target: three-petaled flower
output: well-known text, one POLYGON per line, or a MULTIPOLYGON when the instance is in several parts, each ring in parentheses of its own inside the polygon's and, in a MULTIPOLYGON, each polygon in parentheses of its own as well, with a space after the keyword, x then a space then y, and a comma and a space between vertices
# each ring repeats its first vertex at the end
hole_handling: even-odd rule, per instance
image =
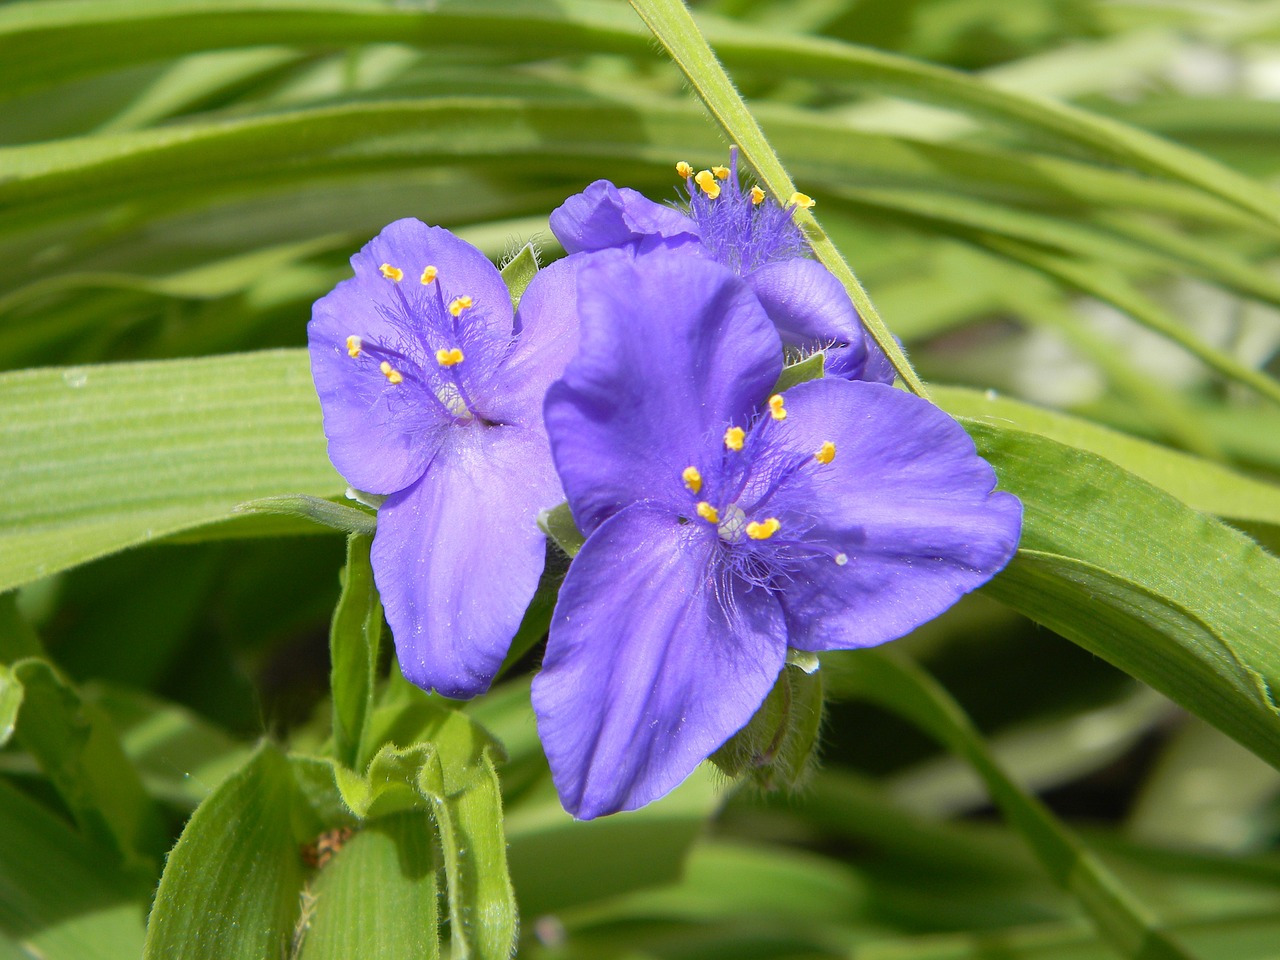
POLYGON ((687 162, 676 165, 688 193, 688 214, 649 200, 637 191, 600 179, 569 199, 550 216, 551 229, 569 254, 622 248, 640 257, 657 250, 680 250, 721 263, 748 284, 775 325, 785 347, 802 352, 824 349, 826 376, 891 383, 895 374, 886 356, 867 334, 843 286, 824 266, 811 258, 809 246, 793 217, 795 209, 813 205, 809 197, 796 193, 784 207, 757 186, 745 188, 738 174, 736 148, 731 151, 730 165, 695 172, 687 162))
POLYGON ((579 351, 547 394, 545 414, 554 457, 575 520, 587 538, 561 589, 542 670, 533 683, 533 701, 556 786, 567 810, 582 819, 638 807, 668 792, 750 719, 776 681, 789 647, 807 651, 868 647, 900 636, 939 613, 1001 569, 1016 549, 1022 505, 1008 493, 993 492, 995 475, 956 422, 926 401, 881 383, 826 378, 772 394, 783 363, 778 333, 754 293, 729 270, 707 258, 660 250, 638 258, 620 250, 586 257, 578 270, 579 351))
POLYGON ((535 524, 538 511, 562 501, 540 412, 546 388, 561 372, 576 343, 576 330, 562 306, 572 295, 572 269, 558 264, 538 273, 515 314, 502 276, 480 251, 441 228, 404 218, 389 225, 350 260, 356 274, 315 303, 308 331, 312 371, 321 404, 331 460, 347 481, 362 491, 387 496, 379 511, 371 562, 404 675, 419 686, 453 697, 469 697, 488 688, 537 586, 545 559, 545 539, 535 524))

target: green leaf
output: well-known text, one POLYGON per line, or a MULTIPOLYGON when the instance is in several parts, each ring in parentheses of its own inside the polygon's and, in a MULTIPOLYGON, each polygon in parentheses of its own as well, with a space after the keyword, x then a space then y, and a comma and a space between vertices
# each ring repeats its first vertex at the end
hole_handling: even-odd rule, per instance
POLYGON ((47 960, 136 960, 142 951, 145 904, 154 879, 122 871, 110 849, 98 846, 72 830, 60 819, 0 778, 0 879, 0 957, 8 937, 20 945, 15 955, 23 960, 38 956, 47 960))
POLYGON ((467 716, 412 691, 407 704, 385 707, 373 719, 371 738, 383 744, 363 777, 341 767, 333 767, 333 777, 345 803, 358 817, 369 818, 416 810, 429 812, 435 823, 442 853, 453 948, 457 955, 504 959, 510 955, 516 934, 516 907, 508 872, 501 797, 494 760, 502 752, 494 740, 467 716))
POLYGON ((319 411, 304 351, 290 350, 191 360, 34 370, 0 375, 0 436, 0 484, 8 492, 0 508, 0 589, 7 589, 127 547, 229 518, 240 502, 280 494, 340 495, 346 486, 327 461, 319 411))
POLYGON ((298 791, 286 760, 275 748, 265 744, 245 767, 222 783, 194 813, 167 861, 148 924, 143 960, 261 960, 286 955, 299 914, 304 875, 294 823, 298 791))
POLYGON ((518 308, 521 297, 538 270, 539 266, 537 250, 532 243, 527 243, 501 267, 501 275, 509 290, 513 306, 518 308))
POLYGON ((1018 495, 1024 505, 1024 525, 1018 555, 983 591, 1046 625, 1160 691, 1224 731, 1275 766, 1280 766, 1280 715, 1274 695, 1280 681, 1280 662, 1269 627, 1280 620, 1280 562, 1244 535, 1191 508, 1099 456, 1004 426, 965 421, 981 455, 994 465, 1002 487, 1018 495))
POLYGON ((7 665, 0 663, 0 746, 6 744, 14 732, 17 717, 24 695, 23 686, 7 665))
POLYGON ((88 701, 45 660, 27 658, 12 665, 9 678, 19 686, 22 703, 16 726, 16 740, 39 764, 87 836, 94 841, 117 851, 127 865, 141 865, 163 849, 159 821, 135 769, 125 756, 116 733, 104 712, 88 701))
POLYGON ((957 703, 934 681, 909 662, 876 649, 848 655, 856 659, 844 679, 855 683, 860 696, 909 719, 954 752, 966 759, 983 779, 1009 824, 1021 834, 1054 881, 1076 896, 1104 938, 1123 955, 1144 960, 1190 960, 1192 956, 1131 893, 1120 880, 1037 799, 1023 792, 994 761, 981 737, 957 703))
POLYGON ((436 874, 439 866, 435 832, 429 816, 424 813, 405 813, 370 821, 357 831, 319 872, 304 899, 304 913, 310 916, 297 957, 301 960, 395 960, 439 957, 439 947, 436 874))
POLYGON ((343 590, 333 617, 330 631, 331 683, 333 710, 333 733, 337 760, 356 770, 366 758, 362 749, 369 717, 373 710, 383 614, 370 563, 371 536, 351 535, 347 542, 347 560, 343 575, 343 590))
POLYGON ((1215 463, 1133 437, 1083 419, 1023 403, 991 392, 949 387, 933 387, 932 398, 949 413, 964 420, 978 421, 993 429, 1013 428, 1106 458, 1118 466, 1174 496, 1194 509, 1234 520, 1280 525, 1280 487, 1239 473, 1215 463))

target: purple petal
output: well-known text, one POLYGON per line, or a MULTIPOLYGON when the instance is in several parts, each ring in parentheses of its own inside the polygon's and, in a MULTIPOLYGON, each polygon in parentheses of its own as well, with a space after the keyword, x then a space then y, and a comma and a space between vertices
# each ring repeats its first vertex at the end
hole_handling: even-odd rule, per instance
POLYGON ((782 589, 791 646, 808 650, 865 647, 898 637, 937 615, 1002 569, 1016 550, 1021 524, 1021 503, 1009 493, 992 493, 997 478, 958 423, 929 402, 881 384, 821 379, 796 386, 786 394, 788 414, 779 444, 799 454, 818 450, 825 440, 835 443, 835 459, 829 464, 812 463, 774 499, 781 515, 803 516, 811 526, 805 540, 829 547, 832 553, 802 562, 782 589), (838 550, 848 558, 842 565, 833 558, 838 550))
POLYGON ((797 258, 767 264, 745 278, 776 325, 784 345, 795 347, 820 347, 833 343, 862 345, 862 329, 857 313, 840 281, 818 261, 797 258))
POLYGON ((542 672, 534 679, 532 696, 540 734, 563 805, 581 820, 639 807, 669 792, 753 715, 773 685, 784 660, 786 644, 778 604, 764 591, 730 587, 731 616, 717 594, 712 563, 714 539, 696 535, 670 515, 636 504, 606 521, 588 540, 571 567, 559 597, 542 672))
POLYGON ((678 211, 650 200, 632 189, 618 187, 606 180, 597 180, 580 193, 569 198, 550 215, 551 230, 569 254, 619 247, 650 236, 664 237, 697 236, 696 224, 678 211))
POLYGON ((746 425, 754 409, 764 398, 780 373, 782 353, 776 332, 749 289, 724 268, 705 259, 661 250, 634 261, 622 251, 604 251, 586 256, 579 270, 577 307, 580 318, 580 348, 561 379, 548 390, 545 415, 557 467, 579 528, 588 534, 608 516, 634 500, 661 497, 665 491, 684 497, 679 477, 729 421, 746 425))
POLYGON ((470 697, 487 689, 508 648, 537 585, 545 558, 545 539, 535 523, 538 510, 555 505, 562 497, 541 432, 517 426, 487 427, 452 427, 447 441, 419 483, 392 497, 380 508, 371 559, 403 674, 416 685, 455 698, 470 697))
POLYGON ((437 266, 437 282, 449 297, 466 294, 474 298, 468 321, 486 324, 504 339, 511 331, 512 315, 509 297, 497 269, 475 248, 446 231, 408 218, 392 223, 350 260, 356 273, 314 304, 308 335, 313 378, 320 398, 331 461, 342 475, 356 487, 373 493, 389 494, 405 488, 420 477, 440 444, 443 429, 439 405, 410 380, 392 386, 377 371, 377 363, 358 363, 347 354, 347 338, 353 334, 372 344, 401 344, 416 333, 406 327, 420 298, 434 294, 435 288, 424 288, 420 281, 424 266, 437 266), (400 283, 383 276, 379 267, 385 263, 404 271, 400 283))
POLYGON ((493 377, 493 395, 489 404, 493 417, 503 422, 535 422, 541 427, 541 409, 547 389, 563 372, 578 343, 578 323, 573 304, 576 297, 577 267, 581 257, 569 257, 553 263, 538 271, 523 294, 517 314, 516 326, 519 331, 513 352, 493 377))

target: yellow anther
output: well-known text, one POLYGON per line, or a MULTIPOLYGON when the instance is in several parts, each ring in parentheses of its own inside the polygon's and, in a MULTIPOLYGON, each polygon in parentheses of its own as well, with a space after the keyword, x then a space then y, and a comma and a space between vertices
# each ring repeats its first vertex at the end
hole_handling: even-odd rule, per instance
POLYGON ((726 431, 724 435, 724 443, 727 449, 734 451, 741 451, 743 447, 745 432, 743 428, 735 426, 731 426, 726 431))
POLYGON ((427 265, 424 269, 421 275, 420 280, 423 285, 429 285, 435 280, 438 274, 438 269, 433 265, 427 265))
POLYGON ((439 365, 443 367, 450 367, 462 362, 464 358, 463 352, 458 348, 441 348, 436 351, 436 358, 439 365))
POLYGON ((730 174, 730 168, 723 166, 716 166, 710 169, 711 171, 718 180, 725 180, 729 178, 730 174))
POLYGON ((787 412, 784 406, 784 397, 778 393, 768 398, 767 402, 770 409, 770 414, 773 419, 778 421, 785 420, 787 416, 787 412))
POLYGON ((689 466, 684 469, 682 473, 682 478, 685 485, 693 494, 699 493, 702 487, 702 477, 697 468, 693 466, 689 466))
POLYGON ((687 162, 682 160, 676 163, 675 168, 679 177, 686 180, 693 175, 693 167, 687 162))
POLYGON ((753 205, 758 205, 764 201, 766 193, 760 186, 756 185, 750 189, 750 197, 753 205))
POLYGON ((776 517, 771 517, 766 519, 763 523, 753 522, 747 524, 746 529, 746 533, 751 539, 760 540, 764 540, 773 536, 780 528, 780 523, 776 517))
POLYGON ((346 339, 346 346, 348 354, 351 358, 357 358, 361 352, 362 346, 362 338, 357 335, 349 335, 346 339))
POLYGON ((386 378, 391 385, 399 385, 403 380, 403 376, 401 372, 392 367, 389 362, 383 361, 380 365, 380 371, 386 378))
POLYGON ((712 524, 718 524, 720 519, 718 510, 705 501, 700 501, 696 507, 696 511, 699 517, 712 524))
POLYGON ((720 194, 721 189, 715 178, 714 174, 709 170, 702 170, 694 177, 695 181, 709 199, 715 200, 720 194))
POLYGON ((473 305, 472 297, 464 295, 456 298, 449 303, 448 310, 452 316, 457 317, 461 314, 463 310, 471 308, 473 305))
POLYGON ((799 208, 806 209, 812 208, 817 203, 813 198, 805 194, 798 192, 794 192, 789 199, 789 204, 799 208))
POLYGON ((397 282, 402 281, 404 274, 402 270, 387 263, 382 263, 379 269, 383 277, 397 282))
POLYGON ((824 441, 819 449, 814 455, 815 460, 823 464, 830 464, 833 460, 835 456, 836 450, 835 444, 830 441, 824 441))

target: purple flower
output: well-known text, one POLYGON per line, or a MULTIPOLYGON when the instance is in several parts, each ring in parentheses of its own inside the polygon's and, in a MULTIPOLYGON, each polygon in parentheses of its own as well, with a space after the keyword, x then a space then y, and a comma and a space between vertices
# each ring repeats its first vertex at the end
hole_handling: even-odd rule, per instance
POLYGON ((469 697, 488 688, 536 588, 545 558, 545 539, 535 524, 537 512, 563 500, 540 415, 545 389, 562 371, 576 344, 576 330, 560 305, 573 294, 572 272, 558 264, 539 272, 525 293, 517 316, 498 270, 478 250, 441 228, 406 218, 392 223, 350 260, 356 274, 315 303, 308 333, 313 376, 321 403, 330 459, 355 488, 388 497, 380 508, 371 561, 404 676, 419 686, 452 697, 469 697))
MULTIPOLYGON (((866 333, 844 287, 825 267, 809 257, 810 247, 792 217, 796 203, 782 207, 757 187, 744 189, 737 172, 737 149, 731 151, 730 166, 695 173, 685 164, 676 165, 686 180, 688 214, 651 201, 635 191, 600 179, 550 214, 551 229, 569 254, 624 247, 639 256, 658 249, 682 249, 722 264, 747 283, 773 321, 785 347, 801 351, 826 349, 826 376, 892 383, 895 373, 886 356, 866 333)), ((797 193, 796 202, 812 202, 797 193)))
POLYGON ((613 250, 591 255, 579 269, 577 305, 581 327, 580 350, 547 394, 545 413, 554 456, 575 521, 587 537, 561 589, 542 671, 533 683, 533 702, 555 782, 566 810, 583 819, 641 806, 669 791, 751 718, 778 677, 789 647, 811 651, 867 647, 893 639, 935 616, 1000 570, 1016 550, 1022 505, 1008 493, 992 493, 996 477, 957 423, 928 402, 884 384, 828 378, 801 384, 781 396, 770 396, 782 365, 778 334, 750 289, 717 263, 668 252, 638 258, 613 250))

